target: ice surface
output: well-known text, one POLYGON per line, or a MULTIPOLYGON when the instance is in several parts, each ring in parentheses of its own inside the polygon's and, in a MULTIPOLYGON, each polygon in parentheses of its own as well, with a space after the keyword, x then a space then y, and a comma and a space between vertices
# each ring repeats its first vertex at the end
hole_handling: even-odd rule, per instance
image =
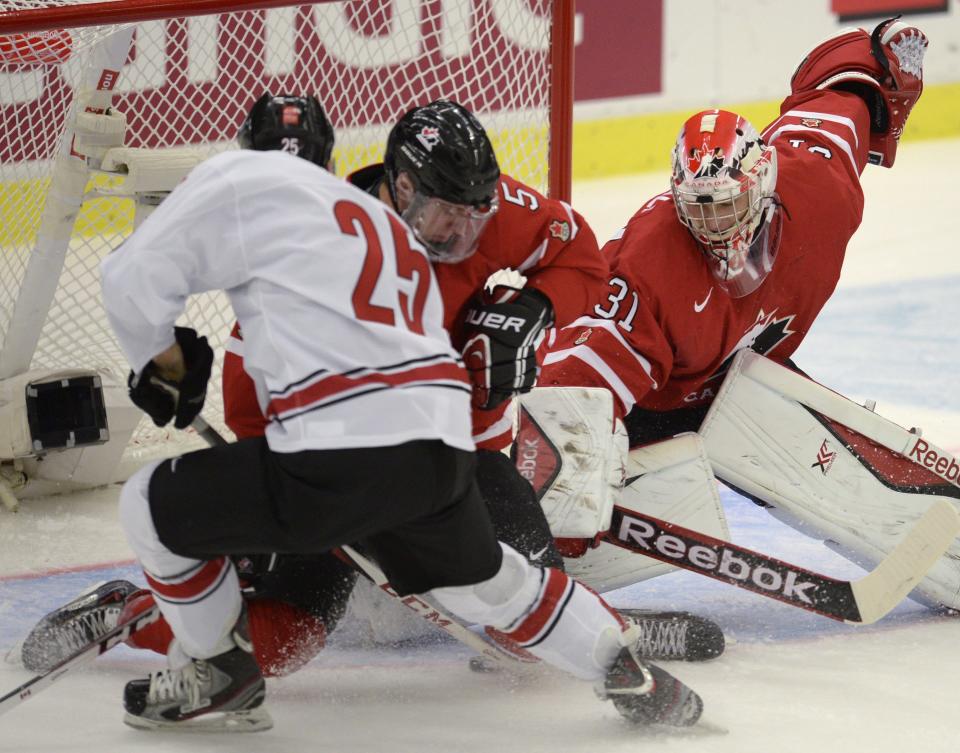
MULTIPOLYGON (((723 657, 711 663, 668 667, 703 695, 707 711, 693 730, 666 733, 635 730, 622 723, 611 706, 596 701, 589 686, 546 672, 526 678, 474 674, 466 668, 469 652, 448 641, 418 641, 395 648, 369 645, 362 622, 349 618, 321 656, 293 677, 268 681, 268 701, 277 726, 264 734, 223 736, 173 736, 132 731, 121 724, 120 694, 125 681, 161 664, 153 656, 119 648, 0 719, 0 750, 105 752, 254 751, 260 752, 353 751, 612 753, 645 750, 697 753, 899 753, 906 751, 949 753, 960 749, 957 695, 960 673, 960 618, 938 615, 908 601, 873 627, 849 627, 685 572, 612 593, 615 605, 693 610, 718 620, 732 643, 723 657)), ((903 145, 894 170, 869 169, 864 181, 867 203, 865 222, 851 244, 840 288, 796 357, 816 379, 855 399, 876 398, 878 412, 906 426, 920 425, 931 442, 960 453, 960 299, 960 253, 955 234, 960 141, 903 145)), ((116 488, 25 503, 17 517, 0 510, 0 651, 5 651, 37 618, 95 581, 118 576, 140 580, 115 522, 116 488)), ((722 495, 735 541, 836 576, 857 577, 863 572, 727 491, 722 495)), ((664 183, 662 177, 638 176, 575 185, 574 203, 604 239, 664 183)), ((0 664, 0 691, 5 692, 29 678, 24 670, 0 664)))

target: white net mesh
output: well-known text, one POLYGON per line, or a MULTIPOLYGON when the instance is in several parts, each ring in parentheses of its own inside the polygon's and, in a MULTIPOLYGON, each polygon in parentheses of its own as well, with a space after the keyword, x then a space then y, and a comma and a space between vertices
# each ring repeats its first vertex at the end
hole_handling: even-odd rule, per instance
MULTIPOLYGON (((441 97, 454 98, 473 110, 491 133, 503 170, 543 190, 547 190, 549 138, 549 58, 552 0, 359 0, 144 22, 136 25, 132 45, 117 81, 111 106, 127 115, 126 146, 146 148, 191 147, 206 155, 235 146, 233 139, 250 105, 261 93, 313 93, 320 99, 337 131, 336 162, 339 175, 379 159, 391 123, 409 107, 441 97)), ((12 367, 10 326, 35 280, 24 283, 27 265, 45 243, 42 216, 48 192, 60 190, 53 176, 55 157, 70 146, 76 98, 102 40, 130 25, 25 33, 0 38, 0 336, 1 376, 12 367)), ((128 367, 111 333, 100 302, 98 263, 133 230, 134 201, 96 194, 106 188, 123 188, 124 177, 93 172, 86 179, 85 199, 69 234, 69 249, 29 368, 77 366, 105 369, 124 380, 128 367)), ((212 423, 223 429, 218 366, 233 317, 221 296, 201 296, 192 301, 183 321, 208 336, 219 355, 205 411, 212 423)), ((0 0, 0 12, 83 5, 87 0, 0 0)), ((163 440, 169 433, 148 432, 144 421, 136 439, 140 444, 163 440)))

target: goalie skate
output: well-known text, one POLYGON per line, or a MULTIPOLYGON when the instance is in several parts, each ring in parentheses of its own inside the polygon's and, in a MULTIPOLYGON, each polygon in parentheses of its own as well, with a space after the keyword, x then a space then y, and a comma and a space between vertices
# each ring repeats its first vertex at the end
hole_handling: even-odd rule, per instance
POLYGON ((602 699, 610 699, 622 716, 632 723, 644 725, 658 724, 682 727, 694 725, 702 715, 703 703, 699 696, 679 680, 657 666, 643 662, 637 654, 634 647, 624 647, 601 685, 597 687, 597 695, 602 699))
POLYGON ((90 643, 96 641, 116 626, 126 598, 138 590, 137 586, 125 580, 115 580, 93 586, 70 602, 43 617, 24 639, 20 651, 20 657, 24 667, 34 673, 42 674, 90 643))
POLYGON ((725 649, 725 639, 721 628, 711 620, 687 612, 671 611, 661 612, 637 609, 617 609, 619 613, 635 626, 640 636, 636 644, 637 654, 645 660, 705 661, 720 656, 725 649))

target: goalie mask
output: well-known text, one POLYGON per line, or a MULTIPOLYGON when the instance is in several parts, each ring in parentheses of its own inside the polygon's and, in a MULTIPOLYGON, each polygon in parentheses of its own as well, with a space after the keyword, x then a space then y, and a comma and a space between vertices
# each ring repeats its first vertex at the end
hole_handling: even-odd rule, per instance
POLYGON ((483 127, 469 111, 454 102, 440 100, 410 110, 396 124, 389 135, 384 162, 388 188, 394 205, 426 248, 429 257, 436 262, 456 263, 469 257, 476 249, 481 233, 498 208, 497 184, 500 172, 493 148, 483 127))
POLYGON ((673 154, 672 192, 678 216, 699 244, 715 277, 723 288, 734 298, 746 296, 758 288, 774 265, 780 237, 781 211, 774 192, 776 184, 776 149, 764 144, 751 124, 736 114, 720 110, 707 110, 694 115, 682 126, 673 154))
POLYGON ((265 94, 254 103, 238 134, 238 141, 241 148, 262 151, 283 151, 310 161, 324 168, 328 168, 334 143, 334 131, 318 100, 311 96, 274 95, 265 94))

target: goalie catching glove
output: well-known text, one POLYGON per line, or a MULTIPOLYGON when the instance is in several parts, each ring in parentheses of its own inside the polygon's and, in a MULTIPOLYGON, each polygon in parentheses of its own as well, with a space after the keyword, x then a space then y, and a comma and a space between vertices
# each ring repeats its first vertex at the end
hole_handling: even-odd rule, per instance
POLYGON ((870 111, 871 131, 869 157, 872 163, 888 167, 893 165, 899 139, 912 108, 923 91, 923 60, 928 41, 923 32, 917 28, 893 18, 880 23, 870 34, 861 29, 845 29, 822 43, 806 56, 792 76, 791 89, 793 96, 785 104, 783 112, 792 107, 795 96, 822 89, 840 89, 853 92, 865 100, 870 111))
POLYGON ((489 410, 497 407, 517 394, 528 392, 535 385, 539 370, 536 358, 536 349, 541 333, 553 323, 553 306, 544 294, 532 289, 517 289, 498 285, 493 291, 482 293, 467 311, 464 323, 465 342, 463 358, 473 385, 473 404, 476 409, 489 410))
POLYGON ((175 340, 182 350, 186 374, 178 381, 162 378, 156 364, 151 360, 138 375, 131 371, 128 378, 128 390, 131 401, 150 416, 156 426, 164 426, 173 418, 175 428, 183 429, 190 425, 202 409, 205 399, 207 383, 210 377, 213 360, 213 350, 209 345, 206 337, 200 336, 192 328, 174 327, 175 340))

